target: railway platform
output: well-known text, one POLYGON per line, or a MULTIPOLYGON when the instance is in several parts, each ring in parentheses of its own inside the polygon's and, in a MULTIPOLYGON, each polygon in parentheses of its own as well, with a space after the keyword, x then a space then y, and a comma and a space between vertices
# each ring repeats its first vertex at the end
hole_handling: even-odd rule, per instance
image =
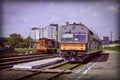
POLYGON ((119 71, 120 67, 119 62, 120 57, 119 55, 119 51, 104 51, 101 56, 97 57, 90 62, 84 66, 83 66, 74 73, 71 74, 67 76, 64 80, 118 80, 120 79, 119 76, 119 71))
POLYGON ((13 68, 14 69, 36 69, 41 68, 46 66, 51 65, 58 62, 63 60, 63 59, 59 57, 54 57, 56 58, 52 58, 40 60, 28 62, 14 65, 13 68))

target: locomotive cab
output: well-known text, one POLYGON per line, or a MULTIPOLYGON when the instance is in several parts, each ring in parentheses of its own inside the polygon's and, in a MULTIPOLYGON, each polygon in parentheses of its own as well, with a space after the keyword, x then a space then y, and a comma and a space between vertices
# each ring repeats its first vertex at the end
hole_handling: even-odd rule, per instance
POLYGON ((80 61, 80 62, 85 60, 88 56, 89 58, 89 54, 96 52, 102 51, 101 50, 101 41, 98 36, 88 29, 85 25, 81 24, 77 24, 73 23, 75 24, 67 24, 61 27, 60 33, 61 32, 59 36, 60 38, 60 47, 61 55, 65 60, 74 61, 80 61))
POLYGON ((45 53, 46 51, 46 43, 44 39, 43 39, 39 40, 39 41, 37 45, 37 52, 41 52, 45 53))
POLYGON ((61 29, 61 33, 60 38, 61 36, 60 44, 60 48, 63 59, 64 58, 67 60, 74 61, 75 60, 79 60, 81 56, 84 56, 87 50, 87 38, 88 40, 87 35, 87 30, 84 26, 76 24, 71 24, 69 25, 63 26, 61 29))
POLYGON ((58 46, 58 42, 57 42, 53 39, 41 38, 41 40, 40 38, 36 48, 37 52, 44 53, 48 53, 53 54, 51 53, 56 53, 58 46))

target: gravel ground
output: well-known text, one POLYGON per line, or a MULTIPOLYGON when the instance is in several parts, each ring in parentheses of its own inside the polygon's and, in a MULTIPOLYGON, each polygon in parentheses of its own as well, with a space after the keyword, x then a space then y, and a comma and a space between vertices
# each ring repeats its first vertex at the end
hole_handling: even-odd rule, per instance
MULTIPOLYGON (((67 76, 64 80, 120 80, 119 77, 118 79, 120 66, 118 63, 120 58, 119 52, 117 51, 106 51, 104 52, 103 52, 101 56, 97 57, 92 61, 79 67, 80 68, 76 68, 78 69, 72 73, 68 75, 67 76)), ((13 71, 1 70, 0 73, 1 73, 0 76, 1 74, 0 80, 14 80, 19 77, 21 77, 25 75, 31 74, 33 72, 25 71, 13 71)), ((40 78, 39 79, 40 76, 37 77, 39 78, 30 79, 31 80, 35 80, 33 79, 37 80, 37 79, 39 80, 40 78)), ((64 78, 60 78, 60 80, 62 79, 64 78)), ((42 77, 44 77, 43 75, 42 77)))
POLYGON ((12 71, 6 70, 2 70, 1 69, 0 74, 1 72, 0 77, 1 75, 0 80, 14 80, 18 78, 32 73, 33 72, 25 71, 18 71, 10 70, 12 71))
POLYGON ((64 79, 67 80, 120 80, 119 76, 118 78, 119 74, 120 66, 118 62, 120 58, 119 52, 117 51, 106 51, 101 54, 103 55, 95 59, 94 61, 87 64, 83 67, 77 70, 79 71, 77 73, 73 73, 69 75, 64 79))

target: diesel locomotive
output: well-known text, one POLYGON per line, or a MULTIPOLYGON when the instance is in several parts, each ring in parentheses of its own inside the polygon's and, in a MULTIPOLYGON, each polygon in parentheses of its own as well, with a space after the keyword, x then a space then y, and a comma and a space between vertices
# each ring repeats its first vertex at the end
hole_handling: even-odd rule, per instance
POLYGON ((60 35, 59 33, 60 41, 59 39, 60 43, 59 46, 61 55, 65 60, 74 61, 82 61, 84 60, 92 54, 97 54, 101 52, 102 50, 102 43, 100 38, 93 32, 84 25, 82 23, 78 24, 74 23, 73 24, 69 24, 63 25, 60 29, 60 35))
POLYGON ((42 38, 38 40, 40 41, 38 42, 36 48, 37 52, 42 53, 55 53, 57 50, 59 46, 58 47, 58 42, 53 39, 42 38))

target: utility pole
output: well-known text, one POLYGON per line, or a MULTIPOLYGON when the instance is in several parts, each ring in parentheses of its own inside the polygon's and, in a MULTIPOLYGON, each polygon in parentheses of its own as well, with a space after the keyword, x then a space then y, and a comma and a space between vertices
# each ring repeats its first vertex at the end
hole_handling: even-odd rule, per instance
POLYGON ((112 44, 112 30, 110 33, 111 41, 112 44))
POLYGON ((31 31, 30 34, 30 43, 29 48, 31 48, 31 31))

